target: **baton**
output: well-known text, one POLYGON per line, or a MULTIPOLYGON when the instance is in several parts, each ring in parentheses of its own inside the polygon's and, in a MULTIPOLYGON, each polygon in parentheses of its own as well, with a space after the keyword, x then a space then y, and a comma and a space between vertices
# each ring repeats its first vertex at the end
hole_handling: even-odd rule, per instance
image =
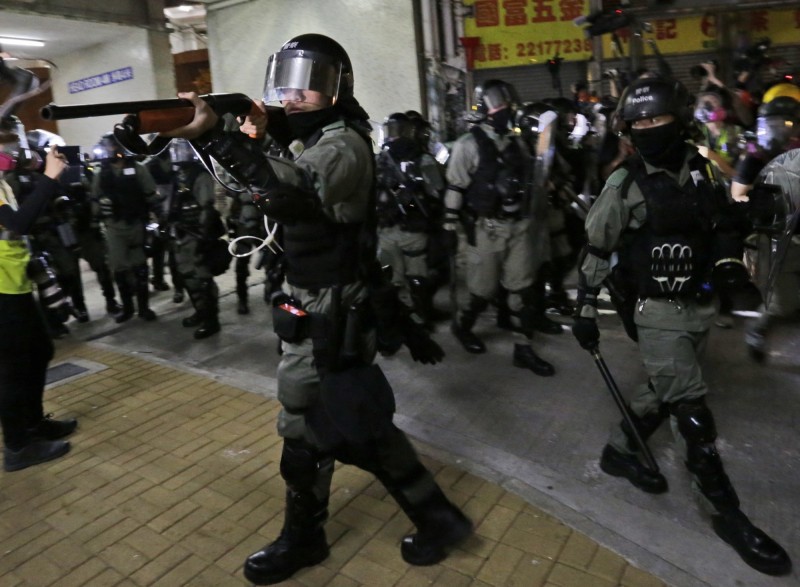
POLYGON ((642 453, 648 468, 654 473, 659 473, 659 468, 657 463, 644 439, 641 436, 631 414, 630 409, 625 402, 620 391, 615 382, 604 360, 601 355, 598 346, 590 351, 612 396, 630 429, 635 441, 642 453))

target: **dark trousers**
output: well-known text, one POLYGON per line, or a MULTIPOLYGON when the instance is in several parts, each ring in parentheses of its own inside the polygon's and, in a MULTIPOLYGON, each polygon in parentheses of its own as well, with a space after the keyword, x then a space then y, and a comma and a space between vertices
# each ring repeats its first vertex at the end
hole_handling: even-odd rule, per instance
POLYGON ((17 451, 29 442, 28 430, 44 417, 43 398, 48 363, 54 357, 54 347, 40 310, 32 294, 0 294, 0 419, 5 447, 17 451))

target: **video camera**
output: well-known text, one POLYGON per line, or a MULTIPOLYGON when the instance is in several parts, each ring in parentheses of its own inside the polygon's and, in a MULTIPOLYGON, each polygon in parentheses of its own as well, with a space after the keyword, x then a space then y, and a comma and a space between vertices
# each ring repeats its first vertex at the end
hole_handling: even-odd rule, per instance
POLYGON ((763 66, 771 62, 771 60, 768 55, 768 51, 771 46, 771 40, 768 38, 763 38, 741 51, 738 52, 736 57, 733 62, 733 68, 736 73, 748 72, 753 73, 759 70, 763 66))

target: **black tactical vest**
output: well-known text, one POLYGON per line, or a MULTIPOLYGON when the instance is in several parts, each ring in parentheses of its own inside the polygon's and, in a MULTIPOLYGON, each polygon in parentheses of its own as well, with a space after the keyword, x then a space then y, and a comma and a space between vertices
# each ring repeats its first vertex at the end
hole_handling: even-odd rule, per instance
POLYGON ((466 203, 479 216, 517 218, 522 217, 525 206, 526 157, 517 141, 512 139, 501 153, 495 142, 476 124, 470 130, 478 145, 479 157, 478 166, 472 177, 472 181, 465 193, 466 203))
POLYGON ((99 184, 103 195, 112 201, 113 220, 121 220, 131 223, 138 221, 146 221, 148 214, 148 204, 145 195, 140 187, 136 171, 135 163, 126 161, 120 174, 116 175, 112 170, 110 163, 103 163, 101 168, 99 184), (125 170, 131 170, 126 175, 125 170))
POLYGON ((725 195, 707 168, 708 161, 697 153, 688 163, 691 172, 689 181, 681 186, 664 171, 648 175, 641 157, 631 157, 625 164, 629 174, 622 191, 623 198, 627 196, 627 186, 634 181, 645 198, 646 221, 642 227, 627 234, 625 240, 627 244, 621 252, 621 264, 630 268, 636 277, 639 297, 686 298, 700 294, 709 277, 713 262, 713 219, 724 204, 725 195))
POLYGON ((201 223, 201 219, 202 209, 193 192, 195 183, 200 174, 205 172, 204 168, 198 164, 180 166, 174 174, 174 197, 178 200, 171 205, 177 208, 179 223, 190 229, 199 227, 201 223))
POLYGON ((403 172, 399 163, 394 160, 389 152, 383 151, 377 155, 377 204, 378 226, 383 228, 398 225, 407 232, 426 232, 429 225, 429 217, 426 200, 427 196, 423 185, 403 172))
MULTIPOLYGON (((283 226, 283 245, 286 263, 286 279, 290 285, 306 289, 316 289, 353 283, 359 279, 365 258, 365 247, 375 248, 373 244, 365 244, 369 235, 365 236, 365 231, 374 235, 375 223, 374 176, 374 160, 372 167, 366 171, 373 176, 372 196, 367 203, 367 213, 373 216, 363 223, 339 223, 326 218, 320 221, 287 224, 283 226)), ((321 138, 323 131, 319 130, 305 144, 305 148, 309 149, 321 138)), ((346 121, 349 127, 360 133, 371 150, 371 143, 369 137, 362 133, 355 124, 346 121)))

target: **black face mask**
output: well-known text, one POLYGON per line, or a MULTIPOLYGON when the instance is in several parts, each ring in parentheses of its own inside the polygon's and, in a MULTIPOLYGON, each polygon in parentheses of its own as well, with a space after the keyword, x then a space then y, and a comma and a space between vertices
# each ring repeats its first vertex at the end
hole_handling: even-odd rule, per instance
POLYGON ((415 159, 419 153, 418 144, 412 139, 403 137, 399 137, 388 143, 388 151, 395 160, 406 161, 415 159))
POLYGON ((501 135, 506 134, 510 129, 510 125, 512 117, 512 112, 510 108, 504 108, 488 116, 487 121, 493 128, 495 132, 501 135))
POLYGON ((665 125, 644 129, 631 129, 631 141, 641 156, 647 163, 673 171, 678 171, 684 160, 686 152, 686 145, 682 130, 676 120, 665 125))
POLYGON ((304 141, 311 137, 316 131, 333 122, 339 118, 340 114, 337 108, 335 106, 307 112, 296 112, 291 114, 286 117, 287 123, 293 137, 304 141))

